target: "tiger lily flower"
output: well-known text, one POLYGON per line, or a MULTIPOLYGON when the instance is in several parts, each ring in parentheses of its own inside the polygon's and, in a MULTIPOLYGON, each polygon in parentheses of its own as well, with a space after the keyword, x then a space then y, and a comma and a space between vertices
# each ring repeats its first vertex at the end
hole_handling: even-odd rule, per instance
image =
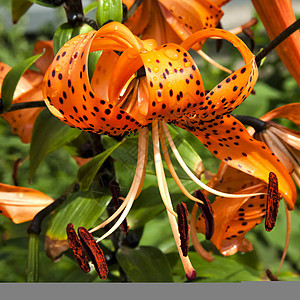
MULTIPOLYGON (((241 198, 241 195, 224 193, 210 188, 200 181, 186 165, 179 153, 168 130, 167 124, 174 124, 191 132, 200 139, 213 154, 230 165, 267 182, 270 170, 277 174, 280 192, 285 195, 290 206, 293 207, 296 194, 289 175, 268 149, 262 149, 263 143, 254 140, 247 132, 242 124, 229 114, 249 95, 257 79, 258 73, 254 56, 244 43, 235 35, 220 29, 205 29, 192 35, 180 45, 168 44, 157 47, 155 40, 140 41, 126 26, 116 22, 110 22, 97 31, 91 31, 73 38, 60 49, 44 76, 43 91, 44 99, 50 111, 59 119, 69 125, 86 131, 113 136, 139 132, 137 166, 131 187, 122 204, 111 217, 90 231, 91 232, 103 227, 119 216, 117 221, 110 230, 99 238, 98 242, 105 238, 121 225, 142 188, 146 170, 148 147, 148 125, 152 124, 152 134, 154 157, 158 186, 163 201, 166 208, 175 240, 188 279, 195 278, 195 272, 187 256, 183 255, 180 243, 180 236, 176 221, 177 214, 173 209, 164 171, 160 149, 161 146, 169 170, 182 192, 190 199, 197 202, 202 202, 189 193, 181 183, 170 161, 167 147, 168 143, 177 160, 188 176, 202 188, 221 197, 241 198), (199 71, 188 50, 194 45, 211 37, 224 38, 233 44, 242 54, 245 65, 232 74, 219 84, 206 96, 202 79, 199 71), (88 52, 103 50, 90 83, 87 71, 88 52)), ((247 197, 261 194, 249 193, 242 196, 247 197)))
POLYGON ((22 187, 13 186, 0 183, 0 213, 6 217, 11 219, 14 223, 18 224, 24 222, 32 220, 37 213, 44 208, 52 203, 54 200, 50 197, 40 191, 28 188, 22 187))
MULTIPOLYGON (((251 0, 263 24, 270 39, 273 40, 277 36, 284 30, 289 26, 296 21, 296 20, 292 5, 291 0, 266 0, 262 1, 258 0, 251 0)), ((294 78, 300 87, 300 34, 299 30, 295 32, 279 45, 275 49, 278 55, 283 63, 290 73, 294 78)))
MULTIPOLYGON (((20 103, 30 101, 40 101, 43 99, 42 90, 43 75, 54 56, 52 48, 52 42, 38 41, 35 46, 34 50, 34 54, 42 52, 44 47, 46 50, 45 54, 37 60, 36 65, 40 70, 41 72, 30 70, 26 71, 19 81, 14 94, 13 103, 20 103)), ((29 143, 31 140, 33 126, 37 116, 43 108, 28 108, 28 109, 9 112, 0 115, 1 117, 7 121, 11 127, 13 133, 19 135, 23 143, 29 143)), ((0 98, 1 96, 1 89, 4 78, 11 68, 11 67, 0 61, 0 98)))

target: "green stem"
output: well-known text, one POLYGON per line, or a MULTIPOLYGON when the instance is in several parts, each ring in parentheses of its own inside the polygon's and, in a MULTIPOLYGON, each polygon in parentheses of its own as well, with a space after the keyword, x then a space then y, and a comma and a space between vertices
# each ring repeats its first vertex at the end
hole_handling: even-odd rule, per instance
POLYGON ((37 234, 30 233, 29 236, 28 252, 27 263, 27 282, 38 282, 39 278, 39 235, 37 234))
POLYGON ((83 12, 82 1, 80 0, 66 0, 64 5, 64 9, 65 9, 68 21, 69 24, 74 27, 75 26, 83 23, 83 18, 84 14, 83 12))
POLYGON ((130 8, 124 17, 122 22, 124 23, 129 19, 130 19, 141 4, 142 4, 143 0, 135 0, 135 1, 130 8))
POLYGON ((41 101, 34 101, 18 103, 14 103, 6 113, 22 109, 33 108, 42 107, 46 107, 46 105, 44 101, 43 100, 41 101))

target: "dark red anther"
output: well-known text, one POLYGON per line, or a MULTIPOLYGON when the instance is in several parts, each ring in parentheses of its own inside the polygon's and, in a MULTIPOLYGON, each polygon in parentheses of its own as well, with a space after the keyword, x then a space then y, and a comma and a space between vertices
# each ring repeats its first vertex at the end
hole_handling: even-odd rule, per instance
MULTIPOLYGON (((109 183, 109 187, 112 195, 112 198, 115 209, 116 210, 120 207, 123 202, 120 198, 121 196, 121 194, 119 185, 116 181, 112 181, 109 183)), ((123 221, 120 226, 125 234, 126 233, 127 233, 129 228, 126 218, 123 221)))
POLYGON ((188 215, 188 211, 185 203, 182 202, 177 205, 178 225, 179 232, 180 236, 181 244, 180 246, 182 250, 183 256, 187 256, 188 255, 189 247, 189 232, 188 215))
POLYGON ((83 272, 88 273, 90 272, 90 267, 87 258, 84 253, 84 250, 82 244, 75 231, 74 227, 72 223, 69 223, 66 228, 69 245, 69 246, 73 251, 76 260, 83 272))
POLYGON ((207 240, 210 240, 214 232, 214 223, 213 212, 212 207, 210 202, 206 196, 200 188, 199 190, 195 190, 194 194, 196 198, 203 201, 203 204, 202 204, 198 202, 197 203, 198 206, 201 211, 205 221, 206 230, 205 235, 207 240))
POLYGON ((266 273, 267 277, 271 280, 269 281, 281 281, 274 275, 273 274, 269 269, 268 270, 267 268, 266 273))
POLYGON ((269 176, 268 194, 267 197, 266 210, 265 227, 266 231, 271 231, 274 227, 276 222, 279 204, 279 200, 280 198, 278 190, 278 180, 276 174, 270 171, 269 176))
POLYGON ((104 255, 101 249, 92 236, 88 231, 88 230, 83 227, 79 227, 78 230, 78 234, 83 246, 95 267, 95 269, 97 272, 100 278, 104 280, 107 277, 108 273, 108 268, 105 260, 104 255))

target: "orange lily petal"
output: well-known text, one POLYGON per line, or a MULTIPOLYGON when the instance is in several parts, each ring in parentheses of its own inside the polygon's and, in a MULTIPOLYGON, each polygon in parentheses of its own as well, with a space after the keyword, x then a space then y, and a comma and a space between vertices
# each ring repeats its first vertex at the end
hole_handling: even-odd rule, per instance
MULTIPOLYGON (((31 140, 32 132, 34 123, 37 116, 43 108, 29 108, 29 109, 10 112, 1 115, 10 125, 13 133, 19 135, 23 143, 29 143, 31 140)), ((27 70, 20 80, 16 88, 14 95, 13 103, 20 103, 30 101, 39 101, 43 99, 42 92, 42 85, 43 76, 40 74, 34 71, 27 70)), ((11 68, 7 65, 0 62, 0 92, 1 90, 2 82, 4 78, 7 73, 11 68)), ((0 94, 1 97, 1 91, 0 94)))
POLYGON ((187 122, 184 126, 181 122, 180 126, 191 132, 201 140, 211 153, 221 160, 226 162, 229 165, 264 181, 268 183, 269 172, 273 172, 277 175, 279 183, 279 191, 284 198, 288 205, 289 209, 293 209, 296 198, 296 189, 289 173, 275 155, 268 149, 264 143, 254 140, 249 134, 242 123, 229 114, 220 118, 210 122, 199 123, 196 125, 187 122))
MULTIPOLYGON (((220 20, 223 15, 223 13, 218 6, 214 5, 211 1, 197 0, 181 1, 183 0, 165 0, 160 2, 162 11, 166 20, 177 34, 183 40, 187 38, 193 33, 203 29, 209 28, 216 27, 220 20)), ((200 46, 198 45, 195 49, 200 49, 200 46)))
POLYGON ((166 44, 153 51, 149 51, 146 53, 141 53, 141 57, 144 63, 149 90, 148 109, 148 119, 150 121, 158 116, 170 120, 180 117, 185 113, 190 111, 194 111, 196 106, 199 107, 199 99, 204 99, 204 85, 199 71, 189 53, 184 49, 178 45, 172 44, 166 44), (193 93, 189 91, 194 91, 193 93))
POLYGON ((50 197, 39 191, 28 188, 23 187, 19 187, 3 184, 0 183, 0 205, 1 213, 6 217, 10 218, 16 224, 28 221, 33 219, 36 214, 41 210, 53 202, 54 200, 50 197))
POLYGON ((299 126, 300 126, 300 103, 293 103, 285 105, 284 105, 273 110, 272 110, 266 114, 262 117, 260 119, 264 121, 269 121, 276 118, 284 118, 288 119, 292 121, 299 126))
MULTIPOLYGON (((217 197, 212 206, 215 225, 214 233, 211 240, 223 255, 232 255, 239 251, 251 251, 252 249, 251 243, 244 238, 244 235, 264 219, 266 208, 266 195, 262 195, 248 198, 237 198, 239 199, 217 197)), ((209 185, 224 192, 244 193, 255 192, 267 192, 267 185, 262 183, 261 181, 245 173, 241 173, 240 171, 222 164, 221 164, 217 174, 209 183, 209 185), (226 169, 224 173, 224 165, 226 169)), ((204 219, 201 215, 196 222, 196 230, 201 233, 205 234, 205 223, 204 219)))
POLYGON ((110 104, 107 99, 103 99, 97 95, 90 85, 86 67, 89 53, 92 49, 95 51, 109 48, 107 44, 102 42, 104 39, 113 41, 112 46, 116 45, 123 50, 127 47, 139 47, 143 44, 123 25, 115 22, 112 22, 102 27, 98 32, 92 31, 75 37, 62 47, 45 75, 44 80, 43 91, 46 103, 51 111, 59 118, 71 126, 79 128, 83 130, 114 135, 124 134, 125 130, 132 131, 139 129, 142 125, 123 110, 110 104))
MULTIPOLYGON (((262 1, 258 0, 251 0, 261 20, 262 21, 270 39, 273 40, 277 36, 289 26, 296 21, 292 6, 291 0, 266 0, 262 1)), ((286 67, 297 82, 300 87, 300 34, 299 30, 295 32, 279 45, 275 49, 278 55, 286 67)))
MULTIPOLYGON (((144 0, 143 2, 138 8, 133 15, 129 20, 125 22, 125 24, 135 35, 139 35, 143 33, 147 26, 150 22, 151 13, 151 9, 153 9, 152 3, 155 1, 151 0, 144 0)), ((129 10, 134 1, 130 1, 126 0, 128 1, 122 1, 123 3, 127 5, 127 6, 129 10)), ((151 36, 151 38, 156 38, 153 36, 151 36)))
POLYGON ((36 54, 38 54, 44 51, 45 51, 44 55, 38 59, 35 63, 36 67, 44 74, 51 63, 54 57, 53 46, 53 42, 51 41, 39 41, 35 44, 33 53, 36 54))
POLYGON ((93 76, 91 83, 91 86, 95 93, 100 97, 106 99, 108 98, 108 86, 111 79, 112 73, 119 57, 113 50, 104 50, 101 55, 97 63, 93 76))

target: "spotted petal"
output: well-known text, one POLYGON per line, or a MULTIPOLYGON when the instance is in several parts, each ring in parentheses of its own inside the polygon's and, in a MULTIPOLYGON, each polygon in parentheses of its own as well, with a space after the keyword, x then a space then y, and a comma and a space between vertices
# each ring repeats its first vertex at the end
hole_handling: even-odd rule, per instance
MULTIPOLYGON (((214 215, 215 226, 215 230, 211 240, 223 255, 231 255, 239 251, 251 251, 252 247, 250 242, 244 238, 244 235, 264 219, 266 210, 266 195, 252 197, 232 199, 232 198, 225 199, 221 197, 216 198, 212 205, 214 215)), ((236 193, 257 192, 267 192, 267 185, 262 183, 261 181, 251 176, 236 169, 229 167, 224 164, 221 164, 217 174, 210 180, 209 185, 224 192, 236 193)), ((201 215, 196 222, 196 230, 204 234, 205 232, 205 224, 204 219, 201 215)))
POLYGON ((221 160, 225 162, 229 165, 255 177, 265 182, 268 182, 269 172, 273 172, 277 175, 279 183, 279 191, 284 198, 288 205, 289 209, 293 209, 296 198, 296 192, 294 184, 288 172, 274 154, 268 149, 264 143, 254 140, 249 134, 243 125, 231 115, 227 115, 209 122, 202 122, 197 120, 187 119, 185 123, 178 124, 178 126, 185 128, 199 138, 211 153, 221 160))
POLYGON ((262 117, 260 119, 264 121, 269 121, 276 118, 284 118, 288 119, 292 121, 299 126, 300 126, 300 103, 292 103, 290 104, 284 105, 272 110, 266 114, 262 117))

